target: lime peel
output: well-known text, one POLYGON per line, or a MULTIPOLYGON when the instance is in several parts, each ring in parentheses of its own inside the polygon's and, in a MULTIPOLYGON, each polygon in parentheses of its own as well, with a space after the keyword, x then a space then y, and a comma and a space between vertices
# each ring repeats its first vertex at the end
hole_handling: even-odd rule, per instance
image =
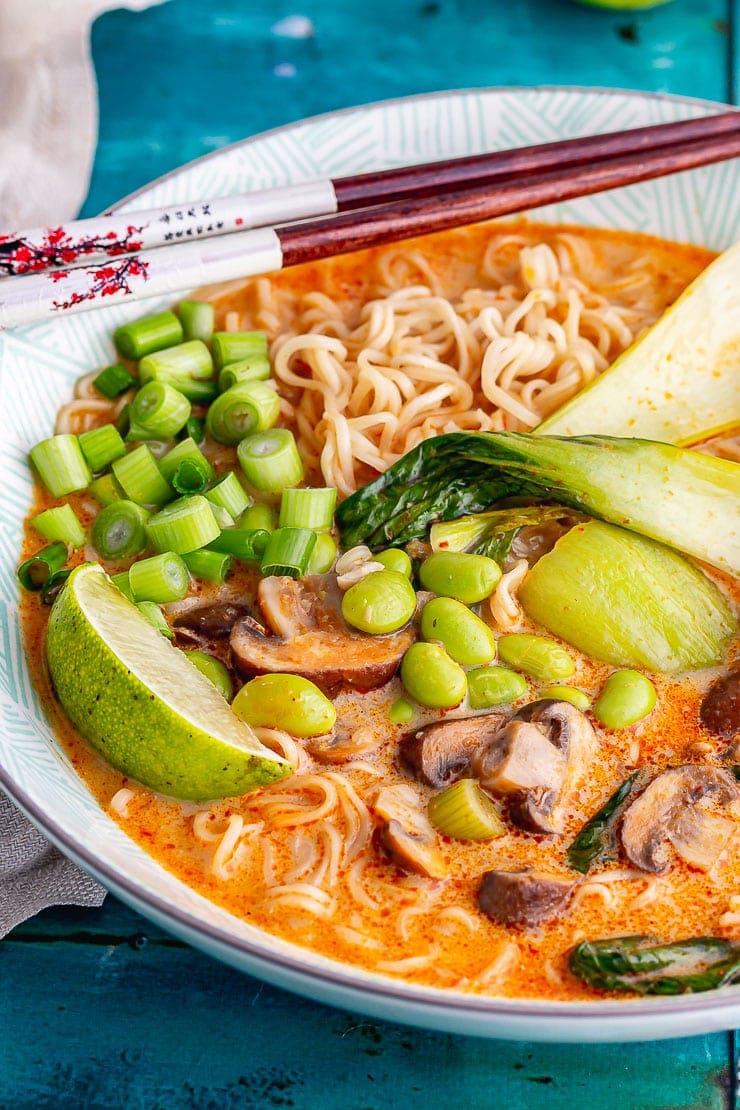
POLYGON ((179 799, 197 801, 243 794, 258 786, 284 778, 291 773, 291 764, 261 744, 253 730, 237 718, 212 683, 144 618, 97 564, 84 564, 73 571, 55 603, 50 616, 46 648, 51 679, 62 706, 77 729, 116 768, 154 790, 179 799))

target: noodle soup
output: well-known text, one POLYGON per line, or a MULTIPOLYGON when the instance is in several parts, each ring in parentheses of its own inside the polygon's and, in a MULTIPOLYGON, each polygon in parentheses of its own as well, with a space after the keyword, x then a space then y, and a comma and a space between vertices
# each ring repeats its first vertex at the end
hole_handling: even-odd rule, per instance
MULTIPOLYGON (((43 655, 48 611, 29 595, 24 602, 24 628, 33 675, 72 762, 107 812, 169 870, 227 910, 276 935, 341 961, 418 983, 490 996, 560 999, 593 998, 602 991, 572 974, 568 955, 580 941, 642 933, 668 943, 694 937, 737 938, 740 925, 737 879, 740 864, 735 799, 715 818, 726 823, 712 859, 672 852, 665 868, 640 867, 624 850, 609 853, 585 873, 575 874, 568 854, 578 833, 623 783, 637 772, 689 766, 728 774, 724 733, 706 726, 709 693, 726 672, 718 667, 651 676, 658 704, 635 723, 609 729, 590 712, 614 667, 557 640, 527 617, 518 596, 532 561, 551 542, 539 535, 504 566, 498 583, 474 609, 495 638, 533 634, 557 643, 574 662, 566 684, 583 694, 586 711, 549 695, 576 731, 586 721, 590 757, 570 775, 555 828, 515 819, 504 800, 499 834, 480 840, 435 833, 432 862, 388 839, 388 828, 408 807, 422 820, 441 785, 399 756, 422 730, 473 718, 502 730, 555 683, 524 671, 519 690, 510 700, 476 709, 467 701, 447 709, 410 703, 395 664, 386 682, 326 680, 338 716, 334 739, 300 739, 273 722, 255 727, 261 741, 291 762, 292 776, 238 797, 207 803, 179 802, 146 788, 105 763, 73 729, 54 696, 43 655), (538 909, 486 912, 480 877, 487 873, 544 875, 551 888, 534 893, 538 909), (564 886, 561 909, 541 912, 558 884, 564 886)), ((283 425, 294 431, 310 486, 332 485, 345 498, 432 436, 459 431, 528 431, 607 368, 711 260, 711 252, 640 236, 520 223, 474 227, 353 255, 206 293, 215 305, 217 329, 266 332, 283 425)), ((195 615, 226 603, 264 621, 271 601, 253 564, 237 562, 222 586, 193 581, 187 598, 163 607, 180 646, 200 647, 227 665, 239 684, 250 676, 236 665, 233 632, 207 631, 195 615)), ((77 434, 115 418, 126 400, 105 401, 83 380, 76 399, 61 411, 57 431, 77 434)), ((306 581, 305 590, 339 605, 351 584, 332 570, 306 581)), ((234 447, 206 440, 203 449, 218 474, 236 467, 234 447)), ((87 527, 100 508, 84 491, 67 499, 87 527)), ((736 586, 726 575, 710 572, 723 595, 731 599, 736 586)), ((429 554, 427 542, 411 541, 408 553, 418 562, 429 554)), ((349 646, 336 641, 336 664, 349 665, 349 646)), ((348 569, 361 582, 370 552, 348 569)), ((39 488, 36 511, 56 503, 39 488)), ((26 553, 39 546, 29 526, 26 553)), ((409 625, 420 640, 418 614, 409 625)))

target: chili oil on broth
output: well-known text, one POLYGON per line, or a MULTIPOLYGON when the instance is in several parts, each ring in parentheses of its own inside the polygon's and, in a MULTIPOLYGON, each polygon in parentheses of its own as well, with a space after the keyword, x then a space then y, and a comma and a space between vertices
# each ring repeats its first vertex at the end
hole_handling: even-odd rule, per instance
MULTIPOLYGON (((634 767, 711 760, 721 745, 704 734, 697 720, 700 700, 713 675, 658 679, 658 708, 641 724, 612 734, 597 729, 600 754, 574 796, 563 836, 543 838, 509 828, 505 837, 481 845, 442 840, 451 877, 441 883, 400 872, 376 847, 372 803, 380 784, 410 781, 398 772, 395 756, 400 727, 389 724, 386 710, 401 690, 397 678, 377 694, 340 695, 344 716, 375 731, 379 746, 352 763, 326 769, 303 751, 294 778, 245 796, 203 806, 175 802, 128 781, 102 761, 73 730, 54 698, 44 663, 46 612, 34 596, 24 598, 22 616, 32 675, 72 764, 113 819, 168 870, 225 909, 263 929, 337 960, 419 983, 495 996, 581 1000, 598 995, 567 972, 567 951, 579 940, 636 932, 651 933, 667 941, 717 932, 740 867, 737 839, 710 878, 677 860, 665 877, 640 874, 618 862, 594 870, 559 919, 536 930, 516 931, 490 921, 476 907, 478 877, 487 869, 535 867, 573 878, 565 863, 566 845, 634 767)), ((290 326, 304 296, 320 294, 344 305, 349 318, 359 318, 362 303, 387 282, 443 281, 449 297, 459 297, 464 289, 483 284, 480 267, 493 238, 500 235, 501 268, 514 273, 521 244, 544 243, 591 259, 593 286, 606 291, 629 272, 641 278, 621 292, 628 309, 641 289, 638 317, 646 327, 713 256, 700 248, 670 244, 644 236, 575 229, 548 228, 521 222, 462 229, 392 248, 367 251, 250 282, 217 296, 217 326, 266 328, 273 338, 290 326)), ((573 683, 595 696, 609 670, 569 651, 579 660, 573 683)), ((227 584, 233 594, 254 593, 254 576, 239 571, 227 584)), ((89 525, 96 506, 82 494, 69 499, 85 525, 89 525)), ((110 420, 111 406, 86 411, 85 427, 110 420)), ((220 448, 216 465, 233 466, 233 450, 220 448)), ((217 588, 196 585, 193 591, 207 602, 217 588)), ((514 708, 535 698, 538 684, 533 683, 514 708)), ((40 491, 34 512, 55 503, 40 491)), ((27 529, 26 552, 38 547, 38 539, 27 529)), ((454 715, 426 711, 418 722, 454 715)), ((285 414, 290 422, 293 403, 286 389, 285 414)), ((432 792, 414 784, 423 800, 432 792)))

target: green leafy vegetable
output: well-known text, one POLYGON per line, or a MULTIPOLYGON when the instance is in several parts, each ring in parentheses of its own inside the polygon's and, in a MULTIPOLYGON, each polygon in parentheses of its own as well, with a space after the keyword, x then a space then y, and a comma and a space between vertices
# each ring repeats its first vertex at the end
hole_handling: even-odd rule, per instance
POLYGON ((529 572, 519 590, 519 599, 528 617, 593 658, 624 667, 671 673, 720 663, 736 622, 720 589, 698 569, 673 550, 618 527, 593 520, 572 528, 529 572))
POLYGON ((587 873, 593 864, 615 860, 618 856, 616 827, 626 802, 639 780, 641 784, 647 776, 643 768, 634 772, 624 781, 596 814, 586 823, 569 848, 566 858, 569 866, 583 874, 587 873))
POLYGON ((740 569, 740 466, 730 461, 652 441, 595 436, 565 438, 517 433, 470 433, 443 434, 421 443, 374 481, 345 500, 336 514, 346 548, 364 542, 373 548, 402 544, 425 533, 436 522, 483 511, 503 497, 518 496, 555 501, 651 537, 723 569, 733 571, 740 569))
POLYGON ((642 936, 627 936, 594 941, 585 941, 577 945, 570 954, 569 965, 573 974, 592 986, 608 990, 667 995, 706 991, 740 982, 740 946, 719 938, 699 937, 669 944, 657 944, 653 938, 642 936))
POLYGON ((440 522, 431 526, 430 539, 433 551, 449 551, 481 554, 493 559, 502 567, 511 553, 513 545, 524 529, 554 527, 564 518, 563 506, 543 505, 528 505, 491 511, 463 517, 453 521, 440 522))

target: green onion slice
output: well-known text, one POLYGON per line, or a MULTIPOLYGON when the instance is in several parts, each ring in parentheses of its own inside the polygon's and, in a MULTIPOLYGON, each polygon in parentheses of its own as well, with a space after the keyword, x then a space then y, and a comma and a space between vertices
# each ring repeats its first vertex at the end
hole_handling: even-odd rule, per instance
POLYGON ((150 381, 140 389, 130 407, 131 427, 126 437, 128 441, 145 439, 154 440, 169 440, 183 427, 190 415, 191 407, 187 398, 170 384, 160 381, 150 381))
POLYGON ((231 569, 233 560, 231 555, 208 549, 200 549, 183 555, 183 559, 191 576, 199 580, 222 585, 231 569))
POLYGON ((215 315, 215 310, 212 303, 194 300, 185 300, 178 303, 177 310, 182 325, 184 338, 188 340, 196 339, 208 343, 213 334, 215 315))
POLYGON ((105 368, 93 380, 94 387, 107 398, 112 400, 136 384, 136 379, 125 367, 119 364, 115 364, 105 368))
POLYGON ((204 381, 213 377, 213 362, 210 351, 204 342, 196 339, 157 352, 142 359, 139 365, 139 376, 142 383, 147 383, 153 380, 166 381, 183 380, 187 379, 204 381))
POLYGON ((172 489, 161 473, 151 449, 146 444, 142 444, 112 464, 113 475, 122 488, 128 499, 144 505, 161 505, 172 497, 172 489))
POLYGON ((93 480, 88 488, 89 493, 103 506, 109 505, 122 498, 123 494, 121 489, 112 474, 104 474, 93 480))
POLYGON ((266 381, 270 376, 270 363, 266 353, 252 355, 237 362, 227 364, 220 372, 218 380, 219 391, 223 392, 235 385, 242 382, 258 380, 266 381))
POLYGON ((30 460, 47 490, 54 497, 63 497, 73 492, 86 488, 92 479, 92 474, 84 457, 77 436, 69 434, 59 434, 41 441, 30 450, 30 460))
POLYGON ((219 536, 208 545, 210 550, 230 555, 245 561, 259 561, 265 552, 269 539, 270 533, 264 530, 258 529, 227 528, 222 531, 219 536))
POLYGON ((337 557, 338 549, 337 544, 330 532, 319 532, 317 536, 316 543, 310 558, 307 570, 307 574, 323 574, 331 570, 337 557))
POLYGON ((289 429, 277 428, 249 436, 238 443, 237 452, 240 464, 247 480, 255 489, 267 492, 280 492, 286 488, 297 486, 304 480, 304 469, 293 434, 289 429))
POLYGON ((167 622, 159 605, 151 601, 141 601, 136 603, 137 607, 143 616, 159 631, 169 640, 174 639, 174 633, 167 622))
POLYGON ((218 396, 209 407, 206 418, 206 432, 219 443, 228 444, 238 444, 245 436, 272 428, 277 423, 280 413, 280 399, 275 390, 267 383, 260 381, 251 381, 237 384, 218 396))
POLYGON ((231 470, 221 481, 205 494, 208 500, 224 509, 235 519, 241 516, 251 504, 251 500, 249 496, 244 490, 236 474, 231 470))
POLYGON ((50 541, 61 541, 73 548, 80 548, 85 542, 85 531, 70 504, 65 504, 44 511, 33 517, 31 523, 43 538, 50 541))
POLYGON ((112 462, 126 454, 126 446, 119 432, 114 424, 106 424, 100 427, 81 433, 78 438, 81 450, 92 472, 98 473, 106 469, 112 462))
POLYGON ((338 490, 332 487, 323 488, 288 488, 283 491, 280 504, 279 525, 287 527, 301 527, 319 531, 332 528, 338 490))
POLYGON ((130 500, 123 499, 115 502, 100 511, 93 523, 91 539, 94 547, 102 558, 116 561, 132 557, 142 552, 147 545, 147 537, 145 525, 149 515, 148 511, 138 504, 130 500))
POLYGON ((151 601, 161 604, 179 600, 186 596, 189 584, 187 567, 179 554, 172 552, 164 552, 153 557, 134 562, 128 571, 129 583, 133 598, 137 603, 141 601, 151 601))
POLYGON ((271 532, 277 527, 277 515, 273 507, 265 503, 255 503, 247 508, 241 515, 237 523, 237 527, 252 530, 256 529, 271 532))
POLYGON ((134 600, 129 577, 129 571, 124 571, 111 576, 111 580, 124 595, 128 600, 132 601, 134 600))
POLYGON ((269 540, 260 564, 261 573, 266 576, 283 575, 298 577, 306 573, 317 539, 315 532, 305 528, 279 527, 269 535, 269 540))
POLYGON ((484 840, 499 837, 505 834, 506 828, 494 804, 473 779, 464 778, 432 797, 428 804, 428 815, 432 823, 443 835, 462 840, 484 840))
POLYGON ((220 660, 204 652, 190 649, 184 652, 194 666, 212 682, 227 701, 231 701, 233 697, 233 685, 228 669, 220 660))
POLYGON ((58 541, 42 549, 21 564, 17 571, 17 576, 22 586, 29 591, 40 591, 46 586, 51 576, 62 569, 67 559, 67 547, 63 542, 58 541))
POLYGON ((256 355, 267 356, 267 337, 265 333, 259 331, 243 332, 231 332, 222 331, 214 333, 211 342, 211 346, 216 367, 220 369, 229 364, 241 361, 256 355))
POLYGON ((172 502, 149 519, 146 530, 153 546, 159 552, 174 552, 182 554, 202 548, 219 536, 220 530, 208 501, 202 495, 183 496, 172 502))
POLYGON ((182 327, 180 321, 172 311, 164 311, 160 313, 150 315, 120 326, 115 331, 113 336, 116 347, 125 358, 140 359, 154 352, 178 343, 182 340, 182 327))
POLYGON ((71 573, 71 569, 62 569, 51 574, 48 579, 41 592, 41 600, 44 605, 52 605, 71 573))

